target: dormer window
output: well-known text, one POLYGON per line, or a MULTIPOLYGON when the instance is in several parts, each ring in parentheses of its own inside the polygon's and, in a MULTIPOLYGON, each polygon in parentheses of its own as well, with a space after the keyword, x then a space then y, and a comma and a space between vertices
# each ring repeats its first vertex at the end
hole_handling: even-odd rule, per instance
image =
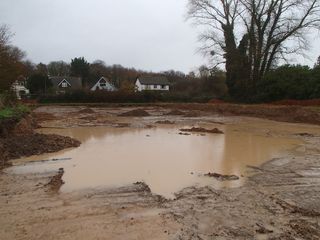
POLYGON ((67 88, 68 86, 69 85, 65 82, 64 82, 60 85, 62 85, 62 88, 67 88))
POLYGON ((101 87, 105 87, 106 85, 106 81, 103 79, 100 80, 100 85, 101 87))

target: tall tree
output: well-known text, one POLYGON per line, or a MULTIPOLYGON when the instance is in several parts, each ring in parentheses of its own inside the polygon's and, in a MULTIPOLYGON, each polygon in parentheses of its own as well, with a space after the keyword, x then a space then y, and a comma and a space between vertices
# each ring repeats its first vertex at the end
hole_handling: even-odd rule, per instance
POLYGON ((36 72, 39 74, 43 74, 41 75, 47 76, 48 74, 48 72, 47 65, 40 62, 36 67, 36 72))
POLYGON ((34 94, 38 94, 47 93, 50 88, 52 87, 52 83, 48 77, 48 76, 41 73, 41 72, 37 72, 33 74, 27 79, 27 87, 33 95, 34 94))
POLYGON ((320 67, 320 56, 319 56, 316 63, 315 62, 315 67, 320 67))
POLYGON ((52 61, 47 65, 48 75, 51 76, 69 76, 70 74, 70 64, 67 63, 63 61, 52 61))
POLYGON ((96 60, 91 64, 90 65, 90 74, 89 81, 92 83, 96 83, 98 79, 102 77, 102 76, 106 77, 110 77, 111 73, 111 72, 107 66, 106 65, 104 61, 100 60, 96 60))
POLYGON ((12 83, 16 80, 18 76, 22 74, 24 69, 23 58, 24 60, 25 54, 20 49, 10 44, 10 40, 12 35, 8 27, 3 24, 0 28, 0 90, 9 90, 12 83))
POLYGON ((82 78, 82 81, 83 87, 87 87, 87 83, 90 71, 90 64, 86 61, 84 57, 78 57, 80 58, 75 58, 71 60, 71 76, 80 77, 82 78))
POLYGON ((302 54, 307 47, 307 34, 313 29, 319 29, 320 23, 320 0, 206 0, 189 0, 189 7, 188 16, 193 19, 195 23, 204 26, 206 30, 199 38, 204 41, 202 50, 209 54, 217 64, 221 63, 225 63, 227 74, 227 81, 230 95, 237 100, 247 100, 249 96, 255 93, 257 84, 272 67, 276 64, 279 59, 285 59, 291 54, 302 54))

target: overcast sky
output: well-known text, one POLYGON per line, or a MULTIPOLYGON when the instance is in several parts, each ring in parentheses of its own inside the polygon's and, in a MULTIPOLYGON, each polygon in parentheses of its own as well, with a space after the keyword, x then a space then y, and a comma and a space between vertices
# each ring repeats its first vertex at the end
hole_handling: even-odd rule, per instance
MULTIPOLYGON (((185 17, 187 0, 0 0, 0 24, 7 24, 15 34, 13 43, 25 51, 29 59, 37 63, 41 62, 46 63, 57 60, 63 60, 69 62, 71 58, 83 56, 90 62, 99 59, 103 60, 108 64, 120 64, 124 66, 147 70, 158 71, 173 69, 188 72, 207 62, 196 50, 200 46, 197 40, 197 30, 190 23, 185 21, 185 17)), ((313 42, 315 47, 309 52, 310 60, 299 58, 299 63, 312 65, 320 53, 320 44, 316 44, 319 40, 319 34, 315 33, 313 42)))

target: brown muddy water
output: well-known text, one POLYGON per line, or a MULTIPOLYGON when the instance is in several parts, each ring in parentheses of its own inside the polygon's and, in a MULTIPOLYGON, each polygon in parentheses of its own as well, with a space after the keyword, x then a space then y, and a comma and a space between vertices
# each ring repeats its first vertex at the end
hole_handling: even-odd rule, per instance
POLYGON ((300 144, 299 140, 278 137, 266 136, 244 131, 239 131, 228 125, 221 127, 225 134, 192 134, 188 136, 179 135, 179 129, 186 126, 175 126, 159 126, 155 128, 146 129, 98 127, 92 127, 61 129, 46 129, 41 131, 45 133, 53 133, 70 136, 81 141, 82 145, 78 148, 66 150, 52 154, 46 154, 23 159, 23 161, 34 161, 56 159, 61 160, 27 163, 15 166, 7 170, 14 174, 53 171, 64 168, 65 172, 63 179, 65 183, 59 191, 64 192, 77 191, 91 188, 113 188, 131 184, 142 181, 148 185, 153 193, 169 198, 173 198, 175 192, 190 186, 202 186, 209 185, 217 188, 242 186, 247 175, 247 165, 257 166, 268 160, 282 156, 300 144), (220 182, 215 179, 203 176, 208 172, 224 174, 233 174, 240 177, 240 181, 230 181, 220 182))

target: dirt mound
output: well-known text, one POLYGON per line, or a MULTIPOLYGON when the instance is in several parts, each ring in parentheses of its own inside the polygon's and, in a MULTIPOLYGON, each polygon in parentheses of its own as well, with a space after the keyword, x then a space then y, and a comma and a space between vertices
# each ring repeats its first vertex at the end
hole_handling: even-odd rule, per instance
POLYGON ((185 110, 194 110, 214 114, 218 114, 224 116, 241 116, 256 117, 278 121, 290 122, 299 123, 305 123, 316 124, 320 125, 320 111, 315 108, 313 109, 305 107, 299 106, 280 106, 263 104, 257 105, 245 105, 225 103, 226 104, 170 104, 170 108, 185 110))
POLYGON ((224 104, 225 102, 221 100, 217 99, 212 99, 207 103, 214 104, 224 104))
POLYGON ((127 117, 125 116, 134 117, 141 117, 150 116, 150 114, 144 110, 142 109, 135 109, 121 114, 118 116, 127 117))
POLYGON ((151 193, 151 190, 149 186, 144 182, 137 182, 133 184, 136 185, 139 189, 139 191, 151 193))
POLYGON ((235 175, 224 175, 216 173, 210 173, 206 174, 203 176, 210 177, 214 178, 220 181, 234 181, 239 180, 239 177, 235 175))
POLYGON ((83 109, 79 111, 78 112, 78 113, 83 114, 92 114, 96 112, 90 108, 86 108, 84 109, 83 109))
POLYGON ((168 125, 175 124, 175 122, 167 120, 162 120, 164 121, 158 121, 154 123, 159 124, 167 124, 168 125))
POLYGON ((169 112, 164 114, 165 115, 170 116, 174 116, 185 115, 185 113, 179 110, 175 109, 176 110, 173 110, 169 112))
POLYGON ((19 120, 15 119, 4 119, 6 120, 1 120, 0 123, 0 138, 4 138, 10 135, 14 129, 17 124, 19 120))
POLYGON ((25 135, 32 134, 35 128, 38 126, 34 119, 29 115, 20 120, 15 126, 11 134, 16 135, 25 135))
POLYGON ((296 234, 303 239, 311 239, 309 240, 315 239, 319 239, 320 233, 320 227, 319 223, 316 223, 310 222, 304 219, 295 219, 290 221, 289 225, 296 234))
POLYGON ((22 157, 26 157, 34 155, 39 155, 45 153, 49 153, 56 152, 62 150, 66 148, 78 147, 81 143, 77 140, 68 137, 51 134, 49 135, 34 133, 34 129, 38 126, 35 120, 32 115, 28 115, 19 120, 17 119, 9 119, 0 122, 0 163, 3 168, 8 160, 22 157))
POLYGON ((119 123, 114 127, 119 128, 125 128, 130 127, 130 124, 128 123, 119 123))
POLYGON ((199 117, 202 115, 200 113, 195 111, 192 111, 187 113, 183 116, 186 117, 192 117, 190 118, 195 117, 199 117))
POLYGON ((194 127, 190 129, 180 129, 181 132, 189 132, 204 133, 210 133, 219 134, 223 134, 225 133, 217 128, 211 129, 207 129, 198 127, 194 127))
POLYGON ((32 114, 36 122, 37 121, 39 123, 41 123, 47 121, 59 119, 57 117, 52 114, 43 112, 35 112, 32 114))
POLYGON ((37 124, 35 120, 29 115, 20 119, 14 118, 7 119, 3 120, 0 121, 0 138, 5 138, 9 136, 16 135, 20 135, 29 134, 33 133, 33 129, 37 127, 37 124))
POLYGON ((93 116, 86 116, 79 118, 82 120, 93 121, 97 120, 97 117, 93 116))
POLYGON ((64 169, 62 168, 60 168, 57 174, 58 175, 53 176, 49 182, 49 183, 44 186, 49 186, 52 191, 57 192, 58 192, 61 187, 65 182, 62 179, 64 173, 64 169))
POLYGON ((49 153, 56 152, 62 150, 66 148, 78 147, 81 143, 77 140, 68 137, 51 134, 47 135, 35 133, 36 134, 14 136, 3 139, 0 139, 0 144, 2 144, 5 150, 7 160, 14 159, 22 157, 26 157, 34 155, 39 155, 45 153, 49 153))
POLYGON ((308 100, 282 100, 270 103, 272 104, 270 105, 278 105, 295 106, 320 106, 320 99, 310 99, 308 100))

